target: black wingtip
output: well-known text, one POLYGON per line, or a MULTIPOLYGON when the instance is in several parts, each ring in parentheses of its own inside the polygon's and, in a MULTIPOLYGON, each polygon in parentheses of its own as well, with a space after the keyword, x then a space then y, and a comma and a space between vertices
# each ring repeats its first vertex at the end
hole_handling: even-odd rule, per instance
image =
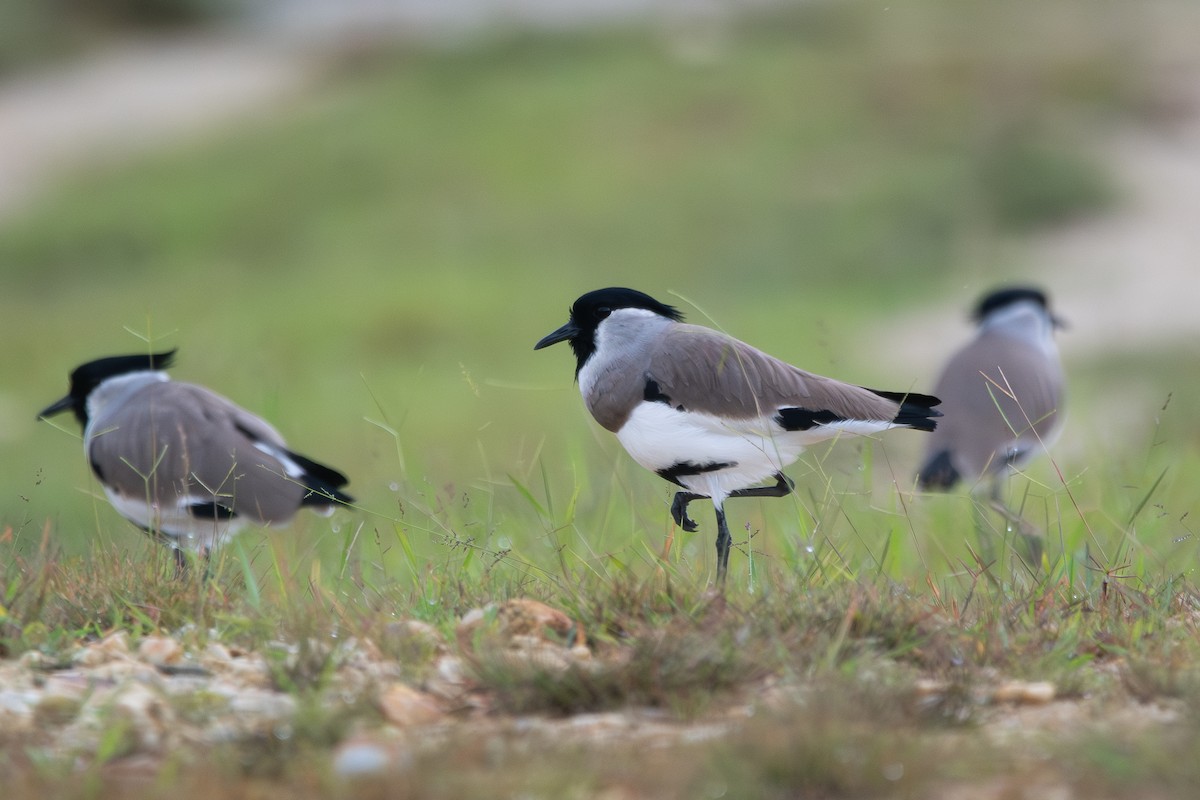
POLYGON ((329 508, 334 505, 352 505, 355 501, 352 496, 331 487, 311 487, 301 501, 301 507, 329 508))
POLYGON ((935 430, 937 426, 936 418, 944 415, 934 407, 941 404, 941 399, 934 396, 916 393, 907 393, 870 390, 875 394, 886 399, 899 403, 899 408, 893 420, 894 424, 928 432, 935 430))
POLYGON ((930 458, 921 469, 917 477, 918 485, 922 490, 937 491, 947 491, 953 488, 962 477, 954 465, 949 450, 942 450, 930 458))
POLYGON ((340 489, 350 481, 341 471, 288 450, 288 457, 305 471, 301 481, 308 490, 300 502, 303 507, 327 508, 335 504, 350 505, 354 502, 354 498, 340 489))
POLYGON ((347 484, 349 480, 344 474, 333 468, 291 451, 287 451, 288 457, 302 468, 312 488, 335 490, 347 484))

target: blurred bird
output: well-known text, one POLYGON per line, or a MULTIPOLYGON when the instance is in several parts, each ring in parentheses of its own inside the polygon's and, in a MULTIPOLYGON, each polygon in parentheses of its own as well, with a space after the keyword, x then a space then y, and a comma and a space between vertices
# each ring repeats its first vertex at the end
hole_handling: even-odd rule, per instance
POLYGON ((731 540, 722 504, 730 497, 783 497, 791 492, 794 484, 781 470, 796 460, 806 445, 846 433, 868 434, 899 426, 933 431, 939 399, 927 395, 869 390, 803 371, 720 332, 683 322, 680 312, 640 292, 625 288, 606 288, 582 295, 572 306, 568 322, 536 343, 535 350, 568 340, 577 359, 576 376, 586 406, 598 423, 614 433, 635 461, 682 488, 670 508, 675 522, 690 532, 697 526, 685 513, 690 501, 706 497, 714 502, 717 525, 717 582, 724 584, 731 540), (753 486, 772 477, 775 485, 753 486))
POLYGON ((993 501, 1000 502, 1000 480, 1014 469, 1022 467, 1048 447, 1061 431, 1064 378, 1053 333, 1063 323, 1050 310, 1046 294, 1038 288, 1019 286, 994 290, 981 299, 972 317, 979 324, 976 336, 949 359, 934 389, 943 402, 944 418, 928 442, 926 457, 917 477, 921 488, 929 490, 949 490, 961 480, 977 486, 983 481, 989 482, 993 501))
POLYGON ((175 352, 107 357, 85 363, 71 373, 69 393, 40 412, 39 419, 71 410, 82 426, 85 456, 116 511, 173 549, 179 570, 186 569, 185 549, 208 555, 246 524, 274 525, 287 523, 302 506, 329 515, 336 505, 352 503, 352 498, 340 490, 348 481, 342 473, 290 451, 279 433, 266 422, 223 397, 200 386, 172 381, 163 370, 171 366, 175 352))

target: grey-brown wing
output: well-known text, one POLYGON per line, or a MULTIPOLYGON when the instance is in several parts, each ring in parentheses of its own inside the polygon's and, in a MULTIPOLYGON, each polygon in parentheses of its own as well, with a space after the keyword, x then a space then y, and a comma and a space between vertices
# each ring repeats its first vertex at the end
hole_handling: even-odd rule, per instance
POLYGON ((648 394, 656 390, 663 401, 689 410, 738 419, 773 415, 781 409, 793 409, 814 414, 817 422, 833 420, 893 420, 901 404, 869 390, 802 370, 717 331, 697 326, 681 324, 673 327, 653 350, 647 368, 647 378, 656 385, 647 389, 648 394))
POLYGON ((948 362, 934 390, 943 401, 944 418, 929 443, 928 452, 932 456, 948 450, 953 452, 957 461, 973 474, 999 468, 1005 463, 1005 454, 995 451, 1015 446, 1026 448, 1036 446, 1039 437, 1046 437, 1058 423, 1063 387, 1063 377, 1058 362, 1030 346, 1000 336, 981 336, 962 349, 948 362))
POLYGON ((283 522, 296 512, 307 490, 287 477, 287 465, 279 458, 254 445, 260 441, 282 450, 282 439, 271 426, 219 396, 190 384, 165 382, 149 386, 103 420, 97 419, 88 454, 94 470, 115 490, 128 497, 150 497, 163 505, 175 505, 182 496, 207 500, 227 510, 263 522, 283 522))

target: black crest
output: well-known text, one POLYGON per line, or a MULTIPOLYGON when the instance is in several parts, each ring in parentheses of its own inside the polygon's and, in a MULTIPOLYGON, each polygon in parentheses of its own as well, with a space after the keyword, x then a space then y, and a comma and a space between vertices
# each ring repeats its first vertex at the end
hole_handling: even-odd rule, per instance
POLYGON ((87 424, 86 401, 91 392, 104 381, 122 375, 136 372, 162 370, 172 365, 176 349, 160 353, 148 353, 106 357, 88 362, 76 368, 70 375, 70 387, 67 395, 41 412, 40 417, 45 417, 68 410, 73 412, 82 426, 87 424))
POLYGON ((534 349, 538 349, 563 341, 569 341, 577 360, 576 375, 596 349, 595 333, 600 324, 615 311, 623 309, 644 309, 674 321, 682 321, 683 316, 676 308, 662 303, 639 291, 627 288, 611 287, 586 293, 577 299, 570 309, 570 318, 568 322, 538 342, 534 349))
POLYGON ((571 319, 579 328, 594 330, 600 322, 614 311, 627 308, 644 309, 676 321, 682 321, 683 316, 676 308, 662 303, 639 291, 627 288, 611 287, 590 292, 577 299, 571 308, 571 319))
POLYGON ((1048 311, 1049 307, 1047 295, 1041 290, 1035 287, 1027 286, 1014 286, 1000 289, 990 292, 980 300, 972 317, 977 323, 996 311, 1016 303, 1032 301, 1048 311))

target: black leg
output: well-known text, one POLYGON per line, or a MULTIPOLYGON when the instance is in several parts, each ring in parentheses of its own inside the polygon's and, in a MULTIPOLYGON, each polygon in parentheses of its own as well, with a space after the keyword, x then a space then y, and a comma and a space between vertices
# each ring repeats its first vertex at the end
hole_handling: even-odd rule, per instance
POLYGON ((175 571, 174 576, 175 580, 182 580, 188 575, 190 566, 186 555, 182 549, 178 547, 172 547, 172 549, 175 565, 175 571))
MULTIPOLYGON (((774 474, 776 481, 775 485, 764 487, 755 487, 733 491, 728 497, 785 497, 794 490, 794 482, 781 472, 774 474)), ((688 504, 694 500, 703 499, 707 496, 690 492, 682 491, 675 494, 671 508, 671 513, 674 521, 686 531, 693 532, 698 529, 697 524, 691 519, 686 514, 688 504)))
POLYGON ((1025 549, 1017 555, 1024 559, 1028 559, 1027 563, 1035 568, 1041 565, 1044 548, 1042 539, 1030 524, 1023 519, 1018 512, 1010 509, 1004 497, 1003 481, 1007 476, 1004 474, 993 477, 989 505, 1005 522, 1006 532, 1014 533, 1013 542, 1019 540, 1025 549))
MULTIPOLYGON (((190 575, 192 567, 192 557, 183 548, 173 546, 172 550, 175 564, 174 580, 183 580, 190 575)), ((193 557, 198 558, 202 557, 204 562, 204 571, 201 576, 201 581, 206 582, 212 578, 212 552, 210 548, 205 548, 193 557)))
MULTIPOLYGON (((723 508, 718 505, 715 509, 718 526, 717 546, 718 560, 717 583, 723 587, 727 570, 731 540, 723 508)), ((727 497, 785 497, 794 490, 794 482, 781 472, 774 474, 776 483, 770 486, 741 489, 730 493, 727 497)), ((686 515, 687 506, 691 501, 704 498, 706 496, 684 491, 676 493, 671 506, 672 519, 686 531, 693 532, 697 530, 697 524, 686 515)))
POLYGON ((683 530, 690 532, 695 532, 698 528, 697 523, 688 517, 686 513, 687 506, 691 501, 703 498, 705 496, 687 492, 676 492, 671 508, 671 513, 674 520, 683 530))
POLYGON ((725 581, 731 544, 731 537, 722 507, 718 506, 715 509, 718 528, 718 533, 716 542, 717 556, 717 586, 723 589, 725 581))
POLYGON ((776 482, 774 486, 756 487, 746 489, 736 490, 730 493, 729 497, 785 497, 794 490, 794 482, 780 471, 774 475, 776 482))

